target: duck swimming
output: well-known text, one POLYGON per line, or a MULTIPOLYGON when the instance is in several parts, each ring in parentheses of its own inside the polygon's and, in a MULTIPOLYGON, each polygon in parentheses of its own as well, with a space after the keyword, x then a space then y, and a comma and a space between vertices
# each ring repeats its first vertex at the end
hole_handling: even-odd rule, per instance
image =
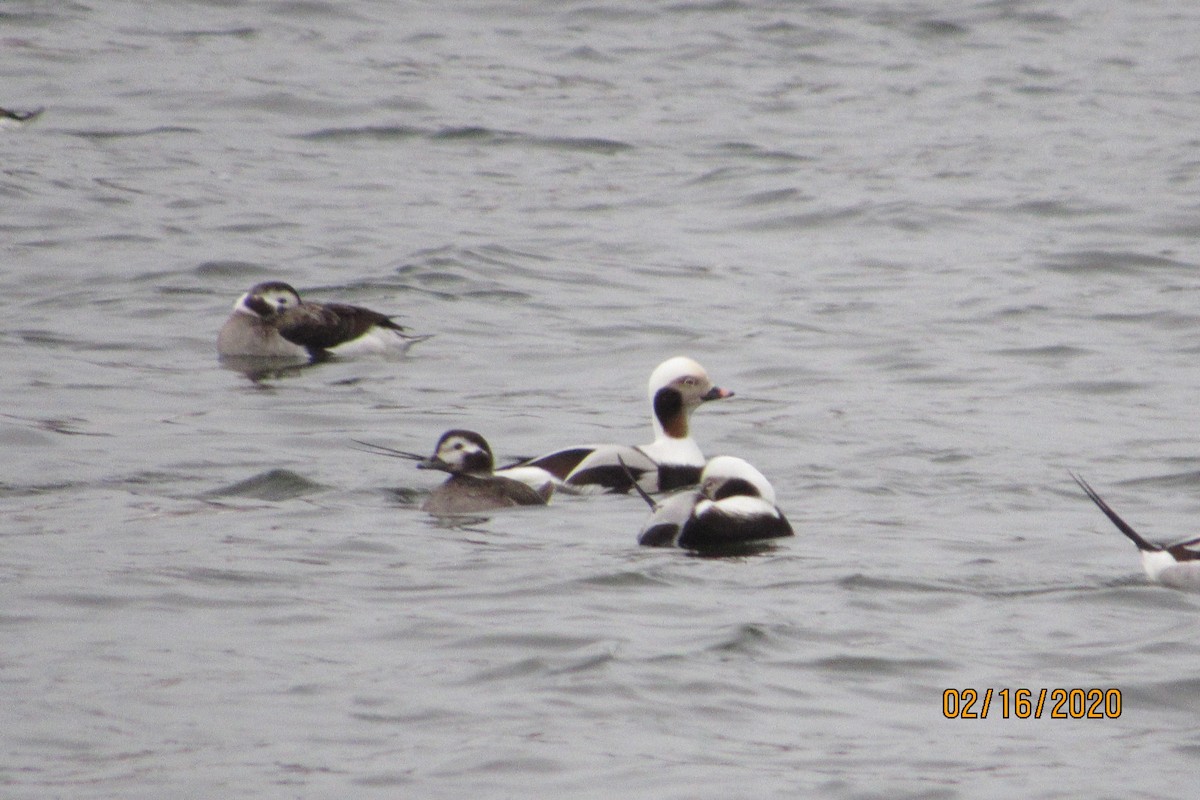
POLYGON ((776 504, 773 487, 759 471, 743 459, 730 456, 719 456, 710 460, 703 469, 698 488, 678 492, 659 504, 639 488, 639 492, 654 510, 639 535, 639 544, 650 546, 676 546, 696 551, 733 549, 795 534, 791 526, 776 504))
POLYGON ((410 335, 387 315, 354 305, 302 301, 297 291, 286 282, 268 281, 254 286, 236 302, 232 313, 220 330, 217 343, 219 354, 224 357, 240 357, 313 359, 328 355, 401 354, 413 344, 428 337, 410 335))
POLYGON ((435 515, 469 514, 517 506, 546 505, 554 490, 553 484, 547 481, 540 489, 493 473, 494 459, 489 443, 477 432, 461 429, 453 429, 445 432, 438 441, 432 456, 426 458, 419 455, 359 441, 376 453, 417 461, 417 469, 429 469, 447 472, 451 476, 431 492, 422 506, 423 510, 435 515))

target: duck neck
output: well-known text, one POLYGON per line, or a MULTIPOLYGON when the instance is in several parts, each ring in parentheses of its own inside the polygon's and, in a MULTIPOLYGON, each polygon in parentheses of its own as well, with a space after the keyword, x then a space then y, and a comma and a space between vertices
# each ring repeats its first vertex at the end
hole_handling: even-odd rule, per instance
POLYGON ((670 388, 665 388, 657 391, 652 400, 652 416, 654 424, 656 441, 666 438, 680 440, 687 439, 689 435, 688 411, 684 405, 682 396, 677 390, 670 388))

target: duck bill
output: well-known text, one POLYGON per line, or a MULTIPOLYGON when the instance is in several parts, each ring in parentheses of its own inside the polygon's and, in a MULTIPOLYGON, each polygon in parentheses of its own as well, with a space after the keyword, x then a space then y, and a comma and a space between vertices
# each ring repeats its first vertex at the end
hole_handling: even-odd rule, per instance
POLYGON ((718 386, 715 386, 700 398, 704 401, 708 401, 729 398, 735 396, 734 392, 718 386))
POLYGON ((435 457, 431 457, 418 461, 416 465, 417 469, 426 470, 435 470, 448 472, 451 471, 450 465, 444 461, 435 457))

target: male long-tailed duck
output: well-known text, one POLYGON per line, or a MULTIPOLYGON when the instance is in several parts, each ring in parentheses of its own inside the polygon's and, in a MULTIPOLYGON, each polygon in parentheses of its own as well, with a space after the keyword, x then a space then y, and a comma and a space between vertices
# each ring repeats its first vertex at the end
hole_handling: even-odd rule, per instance
POLYGON ((1086 481, 1072 473, 1072 477, 1088 497, 1092 500, 1117 528, 1133 542, 1139 551, 1143 568, 1151 580, 1173 588, 1200 589, 1200 536, 1169 545, 1157 545, 1145 540, 1104 501, 1086 481))
POLYGON ((650 445, 638 446, 608 444, 571 447, 501 469, 498 473, 527 482, 537 482, 550 478, 572 487, 598 487, 604 491, 627 492, 635 481, 647 492, 660 492, 697 484, 705 463, 704 456, 690 434, 689 423, 691 412, 705 402, 734 396, 733 392, 714 385, 702 366, 690 358, 680 356, 666 360, 654 370, 649 380, 648 388, 655 439, 650 445))
POLYGON ((400 354, 416 342, 428 337, 410 335, 387 315, 358 306, 336 303, 303 302, 294 288, 285 282, 270 281, 255 285, 236 302, 232 313, 219 332, 217 344, 219 355, 229 357, 312 359, 327 355, 400 354))
POLYGON ((639 489, 640 493, 654 511, 639 535, 639 544, 650 546, 675 546, 698 551, 732 550, 795 534, 789 523, 777 506, 773 487, 759 471, 743 459, 730 456, 719 456, 710 460, 702 471, 699 488, 678 492, 659 504, 639 489))
POLYGON ((494 458, 490 446, 480 434, 470 430, 454 429, 445 432, 438 441, 432 456, 426 458, 416 454, 359 441, 377 453, 417 461, 417 469, 431 469, 447 472, 451 477, 432 491, 422 506, 423 510, 435 515, 469 514, 511 507, 547 504, 554 490, 554 485, 548 481, 540 488, 494 474, 494 458))

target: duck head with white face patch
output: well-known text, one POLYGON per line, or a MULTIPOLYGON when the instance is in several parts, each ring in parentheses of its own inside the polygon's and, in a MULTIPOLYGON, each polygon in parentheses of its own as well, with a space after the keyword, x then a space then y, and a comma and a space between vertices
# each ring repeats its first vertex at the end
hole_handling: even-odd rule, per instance
POLYGON ((689 434, 689 420, 691 412, 705 402, 734 396, 734 392, 715 386, 702 366, 692 359, 682 356, 666 360, 656 368, 650 377, 648 387, 656 438, 686 439, 689 434))
POLYGON ((488 442, 480 435, 472 431, 457 429, 448 431, 440 438, 431 457, 417 464, 419 469, 435 469, 458 475, 491 476, 494 466, 494 458, 488 442))
POLYGON ((256 284, 234 304, 234 312, 251 314, 266 320, 287 309, 299 306, 301 302, 297 291, 287 283, 274 281, 256 284))

